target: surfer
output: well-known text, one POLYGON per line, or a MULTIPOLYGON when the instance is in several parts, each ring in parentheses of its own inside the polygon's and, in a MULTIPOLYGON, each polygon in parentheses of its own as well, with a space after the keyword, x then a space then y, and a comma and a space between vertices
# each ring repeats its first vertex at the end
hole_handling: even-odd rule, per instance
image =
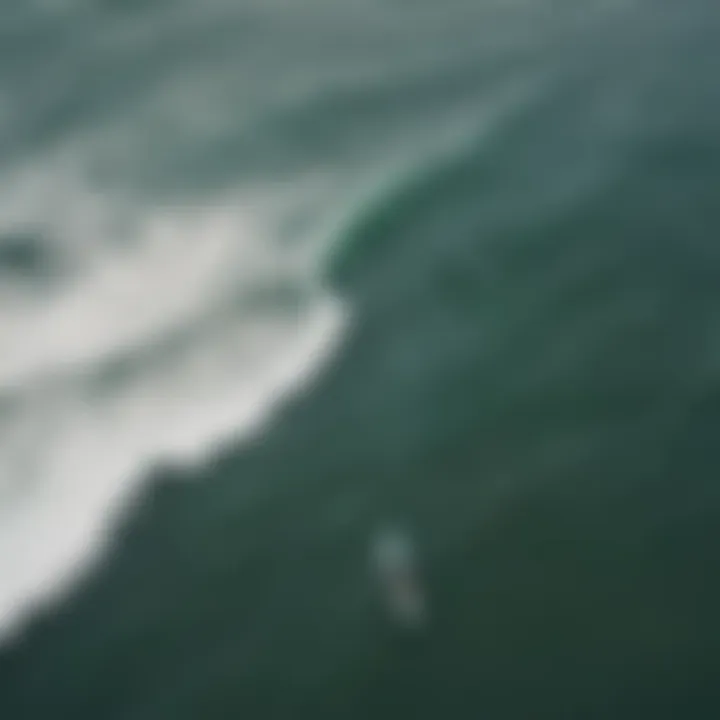
POLYGON ((425 624, 427 617, 427 607, 426 596, 419 574, 414 544, 407 534, 396 528, 388 528, 375 537, 372 548, 372 561, 378 580, 383 602, 388 612, 396 622, 406 627, 417 628, 425 624))

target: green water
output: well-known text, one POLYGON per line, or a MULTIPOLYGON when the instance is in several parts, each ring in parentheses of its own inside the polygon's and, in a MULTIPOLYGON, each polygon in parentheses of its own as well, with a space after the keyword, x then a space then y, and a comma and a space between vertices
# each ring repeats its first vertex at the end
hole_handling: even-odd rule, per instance
MULTIPOLYGON (((181 137, 157 137, 152 162, 119 163, 118 172, 134 190, 162 194, 214 187, 234 176, 292 182, 317 168, 350 167, 365 191, 338 225, 323 272, 326 284, 353 309, 347 336, 329 364, 286 404, 266 431, 199 468, 157 469, 125 517, 116 543, 65 602, 37 615, 26 633, 0 654, 0 717, 129 720, 253 718, 713 718, 718 714, 720 491, 718 483, 720 414, 720 100, 717 8, 710 2, 584 5, 556 3, 487 7, 465 3, 355 3, 257 7, 202 23, 202 33, 180 23, 161 52, 121 60, 132 85, 145 61, 148 76, 183 62, 183 49, 194 40, 191 71, 212 76, 218 46, 229 79, 237 61, 238 92, 248 103, 237 115, 250 129, 203 136, 188 150, 181 137), (431 618, 421 631, 406 633, 382 611, 367 561, 375 529, 396 519, 411 528, 424 568, 431 618), (340 78, 305 103, 273 102, 282 78, 332 76, 332 57, 340 68, 366 68, 370 80, 340 78), (397 156, 401 171, 374 185, 372 169, 397 156), (385 55, 389 74, 371 70, 385 55), (253 99, 265 109, 253 126, 253 99)), ((81 135, 105 113, 118 113, 114 90, 85 86, 91 97, 64 108, 81 135)), ((7 157, 33 152, 51 139, 41 122, 50 109, 28 105, 26 134, 17 131, 7 157)), ((48 22, 47 36, 72 48, 101 17, 80 15, 48 22)), ((174 16, 164 4, 131 11, 169 24, 174 16)), ((68 132, 55 114, 53 133, 68 132)), ((218 93, 237 86, 227 78, 218 93)))

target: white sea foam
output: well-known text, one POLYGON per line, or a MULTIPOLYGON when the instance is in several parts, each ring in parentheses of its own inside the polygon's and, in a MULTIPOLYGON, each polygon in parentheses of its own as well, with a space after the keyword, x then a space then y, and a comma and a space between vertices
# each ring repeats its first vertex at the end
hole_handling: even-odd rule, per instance
POLYGON ((282 193, 236 193, 208 204, 143 207, 86 189, 70 174, 53 194, 48 188, 59 180, 35 171, 0 191, 0 233, 28 227, 44 233, 67 260, 55 285, 41 293, 8 293, 0 301, 0 636, 17 629, 35 607, 54 601, 103 554, 117 516, 133 500, 149 466, 159 458, 185 463, 201 462, 220 443, 262 430, 283 397, 307 383, 338 344, 347 317, 343 306, 317 284, 317 247, 308 241, 283 244, 282 227, 288 213, 302 207, 302 200, 282 193), (274 292, 293 292, 293 303, 273 302, 274 292), (258 292, 266 301, 252 304, 258 292))

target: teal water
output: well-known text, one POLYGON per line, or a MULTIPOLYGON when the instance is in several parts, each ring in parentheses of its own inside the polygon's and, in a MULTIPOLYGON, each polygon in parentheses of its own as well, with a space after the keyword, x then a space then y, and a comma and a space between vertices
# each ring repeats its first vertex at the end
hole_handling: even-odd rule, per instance
POLYGON ((0 651, 0 717, 126 720, 205 718, 713 718, 718 712, 720 493, 716 436, 720 430, 720 204, 719 10, 710 2, 517 3, 315 2, 281 3, 19 4, 0 28, 0 220, 0 619, 9 636, 0 651), (421 561, 430 614, 426 626, 408 633, 383 611, 368 561, 372 538, 389 521, 410 528, 421 561))

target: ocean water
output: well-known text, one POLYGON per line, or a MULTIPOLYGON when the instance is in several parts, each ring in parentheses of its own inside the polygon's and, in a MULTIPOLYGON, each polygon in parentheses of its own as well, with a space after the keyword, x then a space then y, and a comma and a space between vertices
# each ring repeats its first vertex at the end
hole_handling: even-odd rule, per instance
POLYGON ((445 0, 221 0, 150 2, 2 0, 0 18, 0 718, 98 720, 329 718, 716 718, 720 712, 720 581, 717 570, 720 528, 720 8, 710 0, 445 0), (419 564, 427 618, 409 630, 389 613, 368 560, 376 537, 387 528, 403 528, 419 564))

